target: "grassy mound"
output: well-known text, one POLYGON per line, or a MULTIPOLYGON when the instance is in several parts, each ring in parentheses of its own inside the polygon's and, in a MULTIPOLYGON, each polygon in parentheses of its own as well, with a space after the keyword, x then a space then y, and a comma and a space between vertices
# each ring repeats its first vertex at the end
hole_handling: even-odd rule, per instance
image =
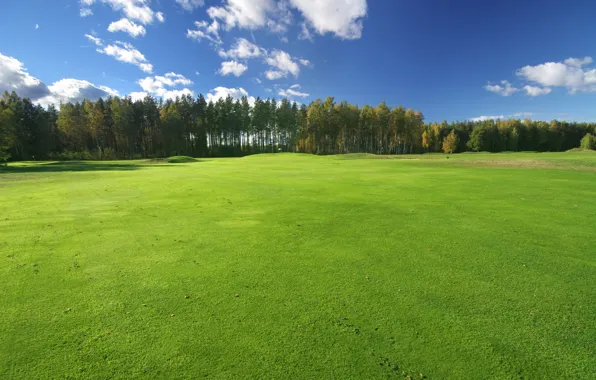
POLYGON ((186 156, 171 156, 173 157, 169 157, 167 160, 168 163, 185 163, 198 162, 198 160, 192 157, 186 156))

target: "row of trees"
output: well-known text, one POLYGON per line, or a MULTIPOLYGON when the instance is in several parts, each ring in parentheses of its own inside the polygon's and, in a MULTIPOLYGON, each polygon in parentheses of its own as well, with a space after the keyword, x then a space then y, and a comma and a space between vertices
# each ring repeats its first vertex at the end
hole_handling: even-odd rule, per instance
POLYGON ((11 157, 16 160, 47 159, 103 159, 157 157, 184 155, 199 157, 214 156, 237 156, 265 152, 290 151, 318 154, 337 154, 362 152, 378 154, 402 154, 426 152, 501 151, 561 151, 580 146, 580 142, 586 135, 596 132, 595 123, 580 123, 509 120, 474 122, 433 123, 425 124, 422 113, 402 107, 391 108, 383 102, 376 107, 352 105, 346 102, 336 103, 332 97, 300 106, 287 100, 257 99, 252 105, 247 98, 235 100, 230 97, 209 102, 201 95, 196 99, 189 96, 163 102, 149 96, 142 100, 114 97, 92 101, 61 104, 59 111, 54 105, 46 109, 18 96, 14 93, 4 93, 0 101, 0 159, 11 157))

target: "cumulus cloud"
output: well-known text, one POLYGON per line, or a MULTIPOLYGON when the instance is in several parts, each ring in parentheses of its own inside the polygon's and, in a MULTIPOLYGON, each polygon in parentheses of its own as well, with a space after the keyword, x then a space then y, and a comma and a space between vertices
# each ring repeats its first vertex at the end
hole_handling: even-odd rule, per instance
POLYGON ((133 100, 131 101, 135 102, 141 100, 141 101, 144 100, 145 97, 149 95, 147 92, 133 92, 127 95, 133 100))
POLYGON ((484 87, 486 90, 491 92, 496 93, 505 97, 510 96, 515 93, 519 91, 520 90, 516 88, 511 85, 508 81, 504 80, 502 82, 501 80, 501 85, 491 85, 490 83, 484 87))
POLYGON ((160 97, 165 100, 172 99, 186 95, 190 95, 194 97, 194 92, 188 88, 178 89, 174 88, 178 86, 189 86, 193 84, 191 80, 180 74, 171 72, 161 76, 147 77, 139 80, 138 83, 144 91, 130 94, 129 96, 142 99, 148 94, 160 97))
POLYGON ((301 86, 297 84, 290 86, 290 88, 283 90, 285 89, 280 89, 278 93, 281 96, 286 98, 291 99, 295 97, 304 98, 305 98, 311 95, 307 93, 300 92, 301 86))
POLYGON ((165 15, 161 12, 157 12, 155 15, 155 16, 160 23, 166 22, 165 21, 165 15))
POLYGON ((169 90, 164 93, 161 95, 162 99, 167 100, 173 100, 179 97, 190 96, 194 98, 195 96, 194 92, 187 88, 183 88, 185 89, 177 90, 169 90))
MULTIPOLYGON (((321 35, 329 33, 343 39, 357 39, 362 36, 363 24, 362 20, 367 14, 367 0, 328 0, 324 1, 316 0, 290 0, 291 4, 300 11, 309 24, 315 31, 321 35)), ((304 33, 304 29, 308 30, 305 25, 302 32, 303 39, 310 34, 310 32, 304 33)))
POLYGON ((135 38, 139 36, 144 36, 146 33, 146 29, 141 25, 139 25, 125 18, 123 18, 118 21, 113 22, 109 25, 108 30, 110 32, 116 32, 120 31, 128 33, 131 36, 135 38))
MULTIPOLYGON (((112 56, 118 61, 135 65, 139 67, 143 71, 150 74, 153 70, 153 66, 148 61, 142 53, 129 43, 117 41, 113 44, 108 45, 104 47, 102 39, 96 39, 100 41, 92 40, 101 48, 97 48, 97 52, 110 56, 112 56)), ((87 38, 91 40, 90 36, 86 35, 87 38)))
POLYGON ((192 85, 194 83, 183 75, 171 72, 161 76, 147 77, 138 81, 139 85, 143 88, 144 91, 154 94, 158 94, 162 91, 167 87, 174 87, 179 85, 186 86, 192 85))
POLYGON ((569 58, 564 61, 565 64, 570 66, 579 67, 593 63, 593 58, 588 56, 583 58, 569 58))
POLYGON ((321 35, 330 33, 337 37, 344 39, 357 39, 361 37, 363 28, 363 19, 367 14, 367 0, 283 0, 279 1, 271 0, 223 0, 223 5, 209 7, 206 12, 212 21, 211 23, 203 22, 215 29, 229 30, 236 28, 253 30, 265 28, 274 33, 284 34, 293 22, 292 8, 296 9, 303 16, 302 31, 299 38, 312 40, 312 30, 321 35))
POLYGON ((14 91, 20 96, 36 100, 46 96, 50 95, 50 91, 44 83, 38 79, 30 75, 22 63, 15 58, 3 55, 0 52, 0 93, 14 91))
POLYGON ((218 73, 223 76, 232 75, 239 77, 247 71, 248 69, 247 65, 240 63, 236 61, 226 61, 221 63, 221 67, 218 73))
MULTIPOLYGON (((586 92, 596 92, 596 69, 583 68, 594 61, 590 56, 584 58, 569 58, 562 62, 549 62, 534 66, 525 66, 517 71, 518 76, 528 81, 543 87, 562 87, 566 88, 569 93, 586 92)), ((533 94, 543 95, 550 92, 550 89, 544 88, 541 91, 527 90, 529 96, 537 96, 533 94)))
POLYGON ((81 101, 87 99, 95 100, 101 97, 106 97, 110 95, 118 95, 117 91, 105 86, 97 86, 87 81, 68 78, 62 79, 48 86, 40 80, 30 75, 22 63, 15 58, 0 54, 0 93, 6 91, 11 92, 13 91, 22 97, 29 98, 35 103, 45 106, 62 102, 72 102, 81 101))
POLYGON ((547 87, 548 88, 544 88, 533 86, 527 85, 523 87, 523 90, 525 90, 528 96, 534 97, 544 95, 550 94, 552 91, 552 89, 547 87))
POLYGON ((221 48, 218 53, 222 58, 245 59, 256 58, 261 56, 267 54, 267 51, 257 45, 252 43, 244 38, 238 38, 235 43, 230 50, 226 51, 221 48))
POLYGON ((204 4, 204 0, 176 0, 176 3, 182 7, 184 9, 188 11, 192 11, 197 8, 202 7, 204 4))
POLYGON ((98 2, 109 5, 114 11, 118 11, 125 15, 129 19, 137 21, 144 25, 153 23, 154 19, 157 17, 155 11, 149 7, 151 0, 80 0, 81 9, 80 12, 81 17, 85 17, 93 14, 91 8, 91 6, 98 2))
POLYGON ((56 82, 49 86, 50 95, 37 100, 42 106, 48 106, 51 104, 56 104, 71 102, 80 102, 86 99, 93 100, 110 96, 116 96, 120 95, 117 91, 105 86, 100 86, 98 87, 87 81, 74 79, 70 78, 66 78, 56 82))
POLYGON ((282 72, 274 70, 269 70, 265 72, 265 77, 270 80, 276 80, 281 79, 287 76, 287 75, 282 72))
POLYGON ((265 73, 268 79, 273 80, 284 78, 291 74, 295 77, 298 77, 300 70, 300 66, 287 52, 280 50, 275 50, 266 58, 265 62, 273 69, 271 69, 265 73))
POLYGON ((194 96, 194 92, 188 88, 176 89, 176 87, 190 86, 194 83, 182 74, 170 73, 163 75, 158 75, 141 79, 137 82, 143 90, 142 92, 134 92, 128 95, 134 100, 146 98, 144 96, 151 95, 156 96, 166 100, 187 95, 194 96))
POLYGON ((250 96, 246 90, 242 88, 235 88, 217 87, 217 88, 210 90, 206 98, 207 101, 217 102, 220 99, 225 99, 230 95, 234 100, 238 100, 244 97, 246 97, 249 103, 249 104, 253 105, 256 99, 252 96, 250 96))
POLYGON ((247 29, 256 29, 264 27, 269 20, 268 13, 272 12, 277 8, 272 0, 224 0, 224 6, 209 7, 207 11, 210 18, 214 20, 219 20, 226 31, 236 27, 247 29))
POLYGON ((533 97, 547 95, 551 93, 555 87, 565 88, 571 94, 582 92, 596 92, 596 68, 587 67, 593 63, 593 58, 588 56, 583 58, 568 58, 561 62, 548 62, 533 66, 529 65, 521 68, 515 72, 518 78, 527 83, 518 89, 505 80, 496 85, 489 84, 483 87, 487 90, 505 96, 509 96, 519 91, 523 90, 527 96, 533 97))
POLYGON ((210 25, 207 21, 197 21, 193 24, 195 24, 196 30, 188 29, 186 34, 187 38, 193 39, 199 41, 205 39, 216 45, 219 45, 223 43, 219 35, 219 24, 217 21, 213 21, 210 25))

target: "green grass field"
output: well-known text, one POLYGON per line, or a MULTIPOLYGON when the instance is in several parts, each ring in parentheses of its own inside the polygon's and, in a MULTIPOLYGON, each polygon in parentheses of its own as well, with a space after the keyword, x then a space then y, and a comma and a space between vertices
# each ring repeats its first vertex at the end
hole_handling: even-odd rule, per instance
POLYGON ((17 163, 0 170, 0 379, 73 378, 289 378, 382 379, 386 378, 475 379, 596 379, 596 154, 587 152, 570 153, 542 153, 433 155, 390 158, 359 155, 321 157, 289 154, 264 155, 233 159, 208 159, 186 164, 131 162, 17 163))

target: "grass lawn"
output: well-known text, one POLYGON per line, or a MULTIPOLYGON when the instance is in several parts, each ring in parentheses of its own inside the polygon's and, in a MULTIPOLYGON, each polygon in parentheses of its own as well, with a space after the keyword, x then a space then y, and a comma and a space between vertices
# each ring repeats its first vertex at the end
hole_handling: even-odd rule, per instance
POLYGON ((237 159, 217 159, 181 164, 151 164, 147 162, 21 163, 0 170, 0 379, 74 378, 291 378, 382 379, 386 378, 477 379, 596 379, 596 153, 571 153, 543 153, 432 155, 393 158, 356 155, 323 157, 288 154, 254 156, 237 159))

